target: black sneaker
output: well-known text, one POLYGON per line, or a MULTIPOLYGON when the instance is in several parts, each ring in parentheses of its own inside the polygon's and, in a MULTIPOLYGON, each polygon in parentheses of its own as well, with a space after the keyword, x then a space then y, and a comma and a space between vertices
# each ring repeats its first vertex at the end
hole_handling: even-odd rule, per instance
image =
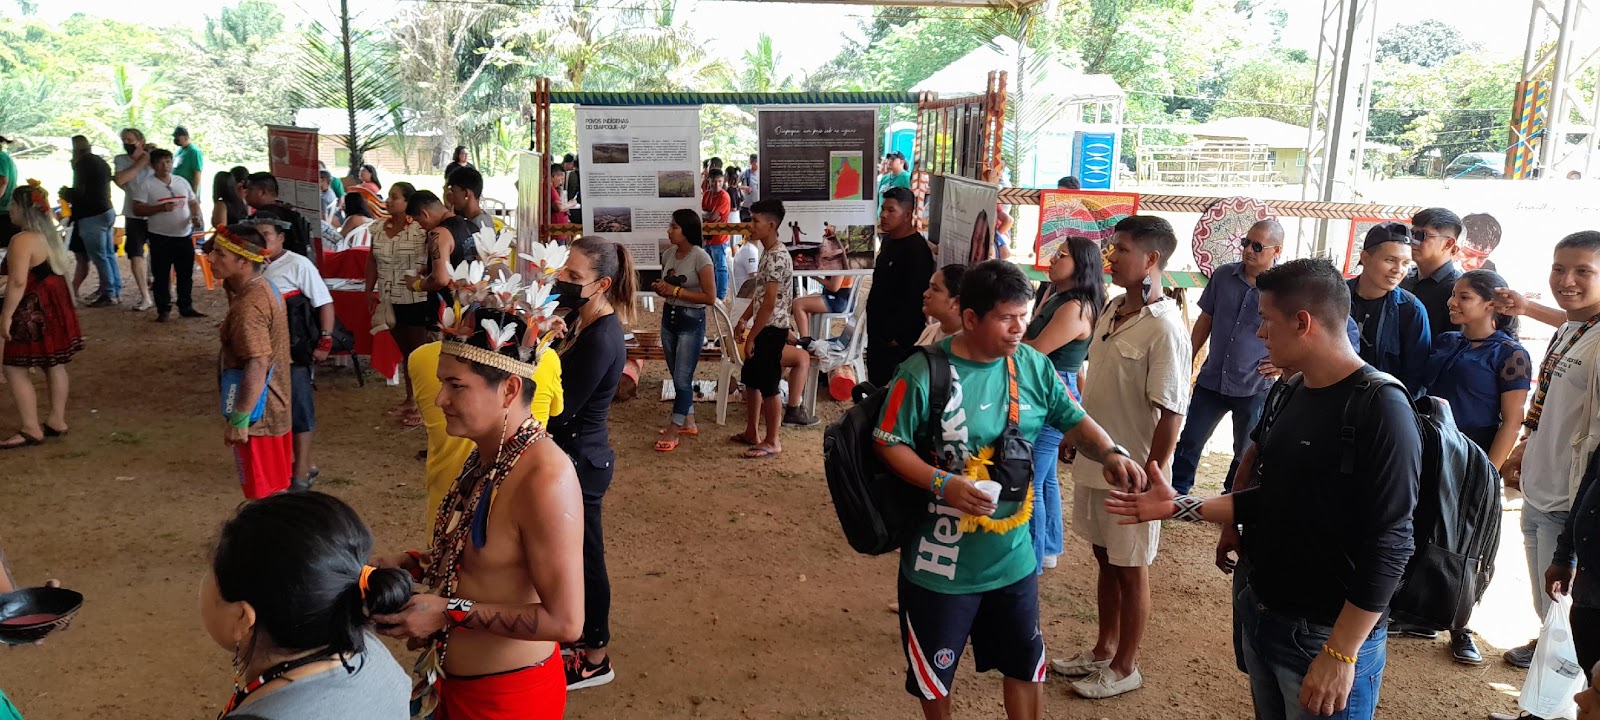
POLYGON ((1388 629, 1390 634, 1398 634, 1403 636, 1424 639, 1437 639, 1438 635, 1437 631, 1424 627, 1406 624, 1395 621, 1391 621, 1388 629))
POLYGON ((179 313, 181 317, 190 318, 201 318, 207 315, 191 308, 189 309, 180 309, 179 313))
POLYGON ((1474 640, 1474 633, 1469 629, 1451 630, 1451 650, 1453 659, 1459 663, 1475 666, 1483 664, 1483 659, 1481 653, 1474 640))
POLYGON ((820 420, 812 414, 807 412, 801 407, 796 406, 794 407, 786 407, 784 413, 782 421, 782 425, 805 427, 813 426, 820 424, 820 420))
POLYGON ((570 691, 608 684, 615 679, 615 674, 609 659, 609 655, 597 664, 593 665, 588 662, 586 654, 580 651, 566 657, 566 666, 567 690, 570 691))
POLYGON ((96 308, 114 306, 119 304, 118 298, 111 296, 106 296, 102 295, 95 298, 87 307, 96 308))
POLYGON ((159 311, 155 321, 159 323, 164 323, 168 322, 170 316, 169 311, 159 311))
POLYGON ((1528 669, 1530 665, 1537 646, 1537 638, 1522 646, 1508 650, 1502 656, 1505 662, 1510 665, 1522 669, 1528 669))

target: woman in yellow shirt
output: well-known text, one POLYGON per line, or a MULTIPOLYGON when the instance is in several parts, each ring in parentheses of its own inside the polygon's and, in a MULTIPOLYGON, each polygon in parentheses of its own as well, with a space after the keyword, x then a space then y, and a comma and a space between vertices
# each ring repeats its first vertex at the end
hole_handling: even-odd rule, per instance
MULTIPOLYGON (((449 436, 445 429, 446 420, 442 410, 434 404, 441 387, 437 374, 442 344, 436 341, 423 345, 412 352, 407 363, 408 375, 427 435, 426 483, 428 498, 427 512, 423 520, 431 530, 439 504, 459 474, 474 446, 471 440, 449 436)), ((537 370, 534 378, 535 392, 530 407, 534 419, 542 425, 547 424, 550 417, 561 413, 564 409, 560 358, 553 350, 545 349, 537 359, 537 370)))

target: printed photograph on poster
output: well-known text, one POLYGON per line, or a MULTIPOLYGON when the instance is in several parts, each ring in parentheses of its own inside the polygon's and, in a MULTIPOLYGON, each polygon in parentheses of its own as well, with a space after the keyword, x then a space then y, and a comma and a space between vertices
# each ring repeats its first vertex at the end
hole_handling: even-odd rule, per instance
POLYGON ((584 200, 583 233, 602 235, 625 246, 641 272, 660 269, 660 248, 668 244, 667 233, 673 211, 684 209, 698 212, 700 203, 698 182, 700 133, 699 108, 619 107, 580 106, 576 111, 580 157, 589 159, 581 178, 581 196, 584 200))
POLYGON ((779 231, 780 240, 789 251, 796 270, 872 269, 876 255, 876 226, 867 224, 849 224, 837 213, 829 213, 827 207, 831 203, 797 203, 796 210, 788 211, 779 231))
POLYGON ((995 225, 997 219, 998 186, 957 176, 937 175, 930 179, 930 192, 927 204, 930 211, 928 241, 937 246, 938 265, 957 264, 972 265, 995 256, 995 225))
POLYGON ((1085 237, 1100 244, 1104 256, 1109 250, 1109 241, 1117 222, 1138 212, 1139 194, 1135 193, 1071 190, 1045 190, 1040 192, 1040 224, 1035 247, 1035 268, 1045 270, 1061 244, 1066 238, 1076 236, 1085 237))

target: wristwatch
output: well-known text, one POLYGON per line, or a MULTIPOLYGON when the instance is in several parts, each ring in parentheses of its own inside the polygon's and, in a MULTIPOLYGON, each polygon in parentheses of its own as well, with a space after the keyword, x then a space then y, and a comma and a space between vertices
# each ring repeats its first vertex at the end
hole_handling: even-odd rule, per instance
POLYGON ((1118 444, 1114 444, 1106 451, 1106 455, 1120 455, 1127 458, 1132 459, 1129 451, 1124 447, 1118 444))

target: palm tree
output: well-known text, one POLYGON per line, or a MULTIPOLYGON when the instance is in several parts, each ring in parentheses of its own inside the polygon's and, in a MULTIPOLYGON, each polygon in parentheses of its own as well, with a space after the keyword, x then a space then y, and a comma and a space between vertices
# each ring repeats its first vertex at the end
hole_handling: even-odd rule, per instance
POLYGON ((570 6, 549 5, 505 30, 520 56, 544 58, 543 68, 559 71, 567 88, 581 92, 589 80, 610 90, 639 91, 644 84, 652 89, 681 89, 718 76, 720 62, 697 59, 705 53, 689 28, 675 22, 675 0, 657 0, 654 6, 604 10, 574 0, 570 6))
POLYGON ((349 153, 349 177, 355 177, 366 153, 382 145, 395 131, 391 116, 401 105, 399 83, 391 70, 392 50, 374 31, 353 30, 348 0, 341 0, 337 32, 314 20, 303 31, 303 55, 292 78, 294 104, 303 108, 338 108, 346 111, 347 125, 341 140, 349 153))
POLYGON ((745 68, 740 76, 739 89, 744 92, 760 93, 788 91, 796 87, 792 76, 779 77, 780 54, 775 50, 772 38, 767 33, 760 33, 757 38, 756 47, 743 53, 745 68))
MULTIPOLYGON (((171 101, 171 90, 160 72, 147 74, 124 64, 116 64, 109 69, 110 81, 107 100, 113 121, 127 128, 151 129, 174 125, 181 116, 189 114, 193 109, 188 103, 171 101)), ((101 121, 92 119, 85 122, 104 138, 116 138, 121 128, 114 128, 101 121)), ((111 147, 121 145, 117 140, 111 147)))

